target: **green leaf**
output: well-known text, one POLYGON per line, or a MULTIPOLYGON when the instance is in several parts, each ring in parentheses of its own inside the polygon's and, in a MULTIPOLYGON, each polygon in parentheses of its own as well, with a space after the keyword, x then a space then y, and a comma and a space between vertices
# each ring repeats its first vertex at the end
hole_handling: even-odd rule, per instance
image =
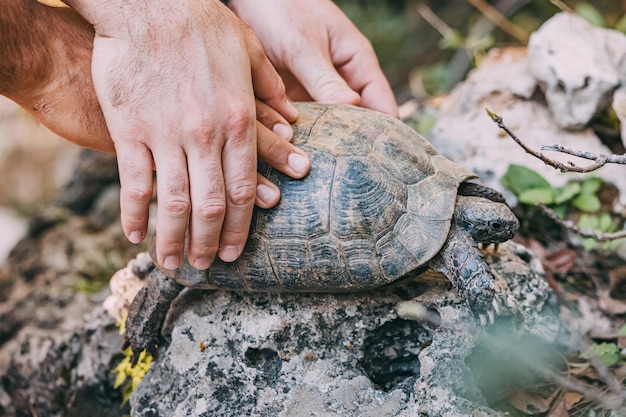
POLYGON ((590 195, 592 194, 596 194, 600 188, 602 184, 602 179, 595 177, 590 177, 582 181, 580 194, 586 194, 590 195))
POLYGON ((546 204, 550 204, 554 203, 554 194, 552 188, 537 188, 535 189, 530 189, 522 192, 518 197, 519 201, 526 204, 536 205, 540 203, 546 204))
POLYGON ((551 185, 540 175, 534 171, 521 165, 511 164, 502 178, 501 183, 518 197, 523 192, 531 189, 542 188, 551 188, 551 185))
POLYGON ((578 223, 578 227, 583 230, 593 231, 597 231, 599 227, 599 221, 598 216, 584 214, 579 217, 578 223))
POLYGON ((619 329, 618 334, 619 337, 623 337, 626 336, 626 324, 619 329))
POLYGON ((555 188, 555 192, 554 203, 557 204, 561 204, 573 198, 578 194, 579 194, 582 188, 579 182, 571 182, 562 187, 555 188))
POLYGON ((596 195, 590 194, 580 194, 572 201, 572 205, 578 209, 585 212, 592 213, 597 212, 601 207, 601 203, 599 199, 596 195))
POLYGON ((601 27, 605 27, 606 25, 604 19, 601 14, 596 8, 589 3, 584 1, 578 3, 575 7, 575 12, 589 23, 596 26, 601 27))
POLYGON ((444 49, 448 49, 455 50, 459 48, 463 44, 464 40, 460 33, 456 31, 452 31, 439 41, 438 44, 439 48, 444 49))
POLYGON ((620 355, 619 349, 615 343, 602 343, 598 344, 592 344, 586 351, 581 354, 581 357, 586 359, 595 358, 599 359, 605 366, 609 367, 618 363, 622 360, 621 353, 620 355))
POLYGON ((598 247, 598 242, 592 238, 585 238, 583 239, 582 240, 582 244, 583 248, 586 252, 590 252, 598 247))
POLYGON ((616 231, 618 227, 609 213, 601 213, 599 217, 599 231, 602 232, 606 232, 611 233, 616 231))

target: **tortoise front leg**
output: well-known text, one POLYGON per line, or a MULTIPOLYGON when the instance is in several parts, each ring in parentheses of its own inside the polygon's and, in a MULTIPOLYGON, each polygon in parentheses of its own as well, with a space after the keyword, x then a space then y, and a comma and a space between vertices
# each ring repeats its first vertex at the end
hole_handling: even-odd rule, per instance
POLYGON ((472 310, 479 315, 482 325, 486 322, 485 314, 492 324, 494 320, 494 312, 499 313, 499 306, 495 296, 500 292, 489 267, 474 241, 466 230, 453 223, 450 232, 449 236, 439 254, 431 260, 430 266, 447 276, 463 299, 467 301, 472 310))
POLYGON ((153 269, 145 285, 135 297, 129 309, 126 324, 126 339, 124 348, 130 345, 133 353, 132 366, 136 364, 141 352, 145 349, 156 359, 161 329, 172 302, 185 287, 166 276, 157 269, 153 269))

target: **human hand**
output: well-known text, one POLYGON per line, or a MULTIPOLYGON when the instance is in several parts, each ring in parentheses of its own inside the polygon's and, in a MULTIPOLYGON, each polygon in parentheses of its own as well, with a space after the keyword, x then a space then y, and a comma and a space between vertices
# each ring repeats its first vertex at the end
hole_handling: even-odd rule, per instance
MULTIPOLYGON (((149 6, 123 1, 72 0, 67 2, 93 24, 96 30, 92 67, 93 81, 118 157, 121 186, 122 225, 127 236, 133 242, 144 240, 147 231, 148 208, 152 195, 152 167, 156 167, 158 203, 157 222, 157 263, 168 269, 177 268, 182 261, 186 229, 189 224, 188 258, 191 265, 205 270, 212 262, 216 253, 225 261, 232 261, 240 255, 246 240, 257 189, 256 160, 258 127, 260 153, 270 152, 269 161, 296 178, 305 175, 308 169, 308 160, 304 154, 255 122, 255 96, 286 125, 297 117, 296 110, 287 102, 283 83, 267 59, 258 41, 247 27, 217 0, 177 2, 175 7, 166 1, 153 1, 149 6), (289 165, 296 159, 293 155, 301 156, 300 163, 289 165)), ((258 183, 258 203, 268 208, 279 199, 265 180, 258 183)))
POLYGON ((288 96, 293 100, 302 101, 313 99, 320 102, 338 102, 359 105, 398 117, 397 105, 390 87, 381 69, 371 44, 337 6, 330 0, 229 0, 228 5, 255 33, 263 45, 270 60, 279 71, 287 87, 288 96))

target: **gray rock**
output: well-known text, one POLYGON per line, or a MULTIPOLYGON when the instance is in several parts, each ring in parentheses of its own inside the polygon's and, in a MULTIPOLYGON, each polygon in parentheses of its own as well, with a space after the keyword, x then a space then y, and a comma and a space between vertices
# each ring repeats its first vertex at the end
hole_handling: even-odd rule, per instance
MULTIPOLYGON (((360 294, 275 294, 185 290, 175 302, 164 330, 170 343, 162 348, 160 360, 154 364, 130 400, 133 416, 344 416, 499 416, 503 414, 488 407, 481 385, 484 363, 477 352, 490 352, 491 332, 505 327, 508 340, 514 341, 533 336, 545 343, 552 343, 560 330, 553 300, 538 262, 522 247, 509 242, 500 246, 499 252, 487 254, 496 276, 510 287, 510 310, 504 311, 497 325, 486 330, 480 327, 469 309, 450 288, 448 281, 439 275, 429 274, 372 292, 360 294)), ((507 357, 511 352, 495 347, 507 357)))
MULTIPOLYGON (((530 71, 528 57, 525 48, 509 48, 504 50, 491 50, 482 62, 480 67, 475 70, 447 96, 443 99, 434 113, 437 120, 431 131, 426 136, 440 153, 464 167, 478 174, 481 182, 504 193, 511 204, 515 202, 514 196, 503 189, 500 180, 511 164, 523 165, 539 173, 554 186, 560 186, 571 180, 582 180, 590 174, 562 173, 527 153, 501 131, 485 113, 486 107, 502 116, 507 126, 527 145, 537 151, 544 145, 558 144, 574 149, 579 149, 599 154, 612 154, 611 150, 601 141, 591 128, 575 131, 561 128, 548 108, 530 71)), ((626 205, 626 177, 623 165, 608 165, 591 174, 615 185, 620 191, 620 203, 626 205)), ((547 156, 565 162, 570 160, 580 166, 590 165, 590 161, 553 152, 544 152, 547 156)))
POLYGON ((569 129, 583 129, 595 115, 609 106, 614 90, 620 86, 620 62, 626 55, 626 36, 617 31, 594 27, 581 18, 571 13, 559 13, 544 23, 540 29, 531 35, 528 47, 528 54, 531 71, 544 91, 547 103, 555 119, 561 127, 569 129))
POLYGON ((24 416, 28 415, 52 417, 80 416, 121 417, 123 413, 121 392, 113 388, 114 375, 110 372, 121 359, 120 347, 122 339, 112 319, 101 308, 86 316, 83 325, 70 330, 60 328, 50 331, 32 326, 27 326, 10 342, 2 347, 3 358, 0 362, 0 371, 2 376, 0 388, 0 416, 24 416))

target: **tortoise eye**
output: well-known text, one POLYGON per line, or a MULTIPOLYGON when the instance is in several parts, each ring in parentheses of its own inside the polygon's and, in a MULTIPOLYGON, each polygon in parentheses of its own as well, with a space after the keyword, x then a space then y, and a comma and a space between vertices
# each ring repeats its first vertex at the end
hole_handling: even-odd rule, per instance
POLYGON ((493 230, 500 230, 502 228, 502 224, 498 221, 492 221, 494 222, 490 222, 490 225, 493 230))

